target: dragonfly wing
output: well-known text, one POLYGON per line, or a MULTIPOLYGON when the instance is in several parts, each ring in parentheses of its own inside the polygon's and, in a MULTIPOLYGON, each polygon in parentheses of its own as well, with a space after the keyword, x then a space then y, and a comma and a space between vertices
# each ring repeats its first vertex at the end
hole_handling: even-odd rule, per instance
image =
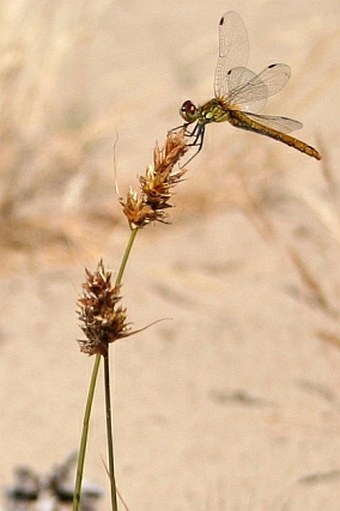
POLYGON ((288 133, 302 128, 303 124, 300 122, 290 118, 281 116, 274 116, 260 115, 252 113, 245 112, 248 117, 260 124, 266 127, 268 127, 284 133, 288 133))
POLYGON ((272 64, 268 66, 259 73, 257 77, 260 81, 266 85, 268 93, 268 97, 276 94, 282 90, 289 80, 291 73, 290 67, 285 64, 279 63, 277 64, 272 64))
POLYGON ((257 75, 252 71, 243 67, 237 67, 228 71, 227 76, 229 91, 230 91, 227 97, 227 101, 231 108, 241 108, 244 110, 259 111, 265 106, 268 95, 267 87, 262 81, 257 79, 257 75))
POLYGON ((216 97, 226 96, 229 92, 227 74, 230 69, 240 66, 241 67, 247 64, 249 53, 249 44, 247 30, 240 16, 235 11, 229 11, 222 16, 219 25, 219 55, 214 78, 214 91, 216 97))
MULTIPOLYGON (((286 84, 290 77, 290 67, 284 64, 271 64, 257 75, 249 70, 245 70, 242 75, 241 81, 238 85, 233 81, 234 86, 230 91, 226 99, 230 104, 235 105, 242 110, 256 112, 263 108, 268 97, 277 94, 286 84)), ((233 75, 233 69, 228 74, 233 75)))
POLYGON ((238 66, 240 67, 235 67, 231 69, 227 72, 227 77, 228 88, 230 92, 235 91, 239 89, 243 85, 247 83, 257 75, 245 67, 238 66))

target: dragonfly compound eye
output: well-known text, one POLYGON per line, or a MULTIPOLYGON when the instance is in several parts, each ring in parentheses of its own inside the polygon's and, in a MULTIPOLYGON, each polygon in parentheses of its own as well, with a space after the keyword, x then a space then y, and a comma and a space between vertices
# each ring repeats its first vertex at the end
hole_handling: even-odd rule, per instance
POLYGON ((182 105, 180 112, 181 115, 186 121, 191 122, 195 120, 195 117, 197 113, 197 109, 195 105, 189 100, 186 100, 182 105))

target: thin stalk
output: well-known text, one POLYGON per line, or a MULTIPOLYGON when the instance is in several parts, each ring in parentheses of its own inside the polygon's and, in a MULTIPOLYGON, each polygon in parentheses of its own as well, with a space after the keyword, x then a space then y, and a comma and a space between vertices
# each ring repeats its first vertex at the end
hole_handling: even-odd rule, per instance
POLYGON ((77 511, 79 507, 83 475, 85 458, 89 427, 89 424, 95 389, 101 357, 101 355, 97 354, 95 360, 93 368, 88 394, 84 416, 80 447, 77 466, 76 478, 74 494, 73 499, 73 511, 77 511))
MULTIPOLYGON (((88 393, 83 421, 83 426, 77 466, 75 486, 73 501, 73 511, 78 511, 80 502, 86 450, 89 430, 89 424, 96 385, 100 363, 101 355, 97 354, 95 360, 92 372, 91 380, 88 393)), ((110 392, 108 389, 108 400, 106 399, 106 403, 109 403, 109 419, 110 425, 108 428, 108 415, 107 418, 108 444, 110 474, 111 494, 111 500, 113 503, 113 493, 116 502, 116 489, 114 471, 113 446, 112 421, 111 418, 110 392)), ((120 285, 122 281, 123 276, 132 247, 138 231, 138 227, 131 230, 129 239, 123 255, 121 263, 117 274, 116 285, 120 285)), ((110 387, 105 384, 105 397, 108 388, 110 387)), ((113 511, 117 509, 117 502, 116 507, 112 506, 113 511)), ((104 378, 106 373, 104 370, 104 378)), ((108 410, 107 405, 105 410, 108 410)))
POLYGON ((117 272, 116 283, 115 281, 116 286, 121 284, 123 276, 127 263, 132 247, 139 229, 137 227, 133 229, 132 229, 130 233, 130 237, 123 256, 118 273, 117 272))
MULTIPOLYGON (((115 474, 114 449, 114 442, 112 420, 111 393, 110 390, 110 378, 109 355, 109 345, 108 347, 107 354, 104 358, 104 379, 105 395, 106 417, 107 439, 108 457, 109 467, 110 485, 111 505, 112 511, 118 511, 117 502, 117 492, 115 474)), ((130 235, 120 266, 116 279, 115 285, 117 286, 121 284, 123 276, 132 247, 139 229, 135 228, 131 230, 130 235)))
POLYGON ((117 505, 116 486, 115 476, 114 457, 113 429, 112 431, 112 411, 111 407, 110 384, 109 354, 109 349, 107 354, 104 358, 104 379, 105 395, 106 417, 107 439, 109 469, 110 483, 111 503, 111 507, 112 511, 118 511, 117 505))

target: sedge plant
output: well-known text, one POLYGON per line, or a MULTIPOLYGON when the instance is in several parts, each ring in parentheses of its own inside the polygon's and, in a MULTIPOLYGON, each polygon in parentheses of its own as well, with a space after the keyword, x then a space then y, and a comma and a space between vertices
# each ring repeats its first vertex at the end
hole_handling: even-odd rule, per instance
POLYGON ((125 198, 120 198, 120 205, 129 225, 129 237, 114 283, 112 283, 112 273, 106 269, 102 260, 98 263, 96 271, 92 273, 86 268, 82 294, 77 301, 77 311, 81 328, 86 338, 78 341, 81 352, 95 357, 86 403, 77 465, 73 506, 73 511, 78 511, 80 503, 90 418, 101 361, 103 359, 108 459, 108 472, 110 480, 111 510, 118 511, 114 448, 110 387, 109 350, 112 343, 141 331, 132 331, 127 318, 127 310, 122 306, 120 293, 126 268, 138 231, 155 222, 169 224, 167 210, 172 207, 171 200, 174 187, 181 182, 187 170, 178 164, 189 148, 186 143, 184 130, 168 133, 163 148, 156 144, 153 154, 153 163, 148 166, 144 174, 138 177, 139 185, 137 190, 130 188, 125 198))

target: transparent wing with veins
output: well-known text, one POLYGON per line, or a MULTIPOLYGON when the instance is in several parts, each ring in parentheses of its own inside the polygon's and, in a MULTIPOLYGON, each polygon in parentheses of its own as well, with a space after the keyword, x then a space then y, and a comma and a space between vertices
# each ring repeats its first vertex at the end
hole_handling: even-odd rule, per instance
POLYGON ((251 113, 247 113, 248 117, 265 127, 271 128, 284 133, 289 133, 296 130, 300 129, 304 126, 302 123, 296 120, 287 117, 281 116, 275 116, 263 115, 251 113))
POLYGON ((291 73, 289 67, 285 64, 271 64, 257 75, 251 71, 245 68, 236 68, 229 70, 225 79, 229 87, 229 91, 224 98, 230 106, 230 108, 236 108, 245 111, 257 112, 265 106, 267 98, 276 94, 281 91, 288 81, 291 73))
POLYGON ((249 51, 249 44, 247 30, 240 16, 235 11, 229 11, 221 19, 219 23, 219 55, 214 78, 214 91, 216 97, 223 97, 227 95, 229 90, 226 78, 228 71, 236 67, 245 67, 248 61, 249 51))
POLYGON ((288 65, 279 63, 269 65, 258 74, 246 68, 249 52, 249 42, 246 28, 240 16, 235 11, 230 11, 221 18, 219 26, 219 56, 214 79, 214 87, 215 97, 224 100, 228 108, 242 110, 255 121, 265 126, 287 133, 303 127, 300 122, 284 117, 274 116, 254 115, 265 106, 268 97, 275 95, 287 84, 291 73, 288 65))

